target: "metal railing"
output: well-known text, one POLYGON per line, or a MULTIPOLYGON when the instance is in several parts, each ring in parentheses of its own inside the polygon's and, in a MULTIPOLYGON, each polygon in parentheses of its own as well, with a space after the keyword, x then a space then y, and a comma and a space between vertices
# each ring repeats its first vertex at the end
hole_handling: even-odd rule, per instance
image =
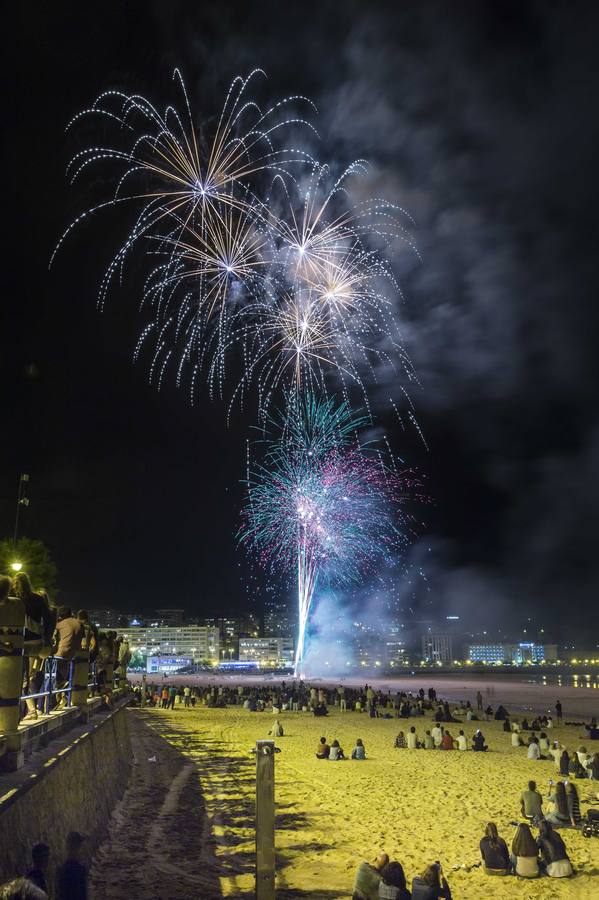
MULTIPOLYGON (((21 694, 20 701, 34 700, 37 711, 47 715, 57 705, 52 703, 52 699, 58 695, 64 696, 66 700, 66 707, 70 707, 72 703, 73 679, 75 659, 67 660, 63 657, 53 655, 43 660, 42 689, 36 692, 21 694), (60 677, 59 666, 60 661, 68 662, 67 678, 60 677)), ((96 661, 89 663, 87 687, 92 696, 98 691, 96 661)))

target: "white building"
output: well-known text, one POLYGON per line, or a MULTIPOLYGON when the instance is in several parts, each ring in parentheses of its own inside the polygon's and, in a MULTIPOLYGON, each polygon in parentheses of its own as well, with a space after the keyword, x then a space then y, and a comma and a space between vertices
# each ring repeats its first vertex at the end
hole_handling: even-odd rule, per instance
POLYGON ((133 626, 115 629, 119 635, 125 636, 129 643, 131 652, 139 651, 143 656, 172 656, 189 657, 195 662, 207 660, 215 662, 219 660, 220 650, 220 642, 219 629, 214 627, 183 625, 178 627, 160 626, 133 626))
POLYGON ((239 661, 254 662, 260 665, 269 666, 289 666, 293 664, 294 658, 294 642, 292 638, 282 637, 273 637, 255 638, 239 638, 239 661))
POLYGON ((447 634, 429 633, 422 636, 422 656, 424 660, 435 662, 448 662, 452 660, 452 636, 447 634))
POLYGON ((549 662, 557 660, 557 644, 539 644, 532 642, 520 642, 518 643, 488 643, 470 644, 467 649, 467 658, 473 662, 496 663, 508 662, 513 664, 534 663, 545 661, 549 662))
POLYGON ((191 665, 192 661, 189 657, 176 657, 154 656, 149 656, 147 659, 146 670, 148 674, 158 674, 156 673, 169 674, 175 673, 183 668, 191 665))

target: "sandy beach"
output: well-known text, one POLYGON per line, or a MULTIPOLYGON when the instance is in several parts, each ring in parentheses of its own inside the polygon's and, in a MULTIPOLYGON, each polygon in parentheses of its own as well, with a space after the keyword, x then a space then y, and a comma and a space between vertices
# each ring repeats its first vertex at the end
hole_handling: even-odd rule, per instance
MULTIPOLYGON (((479 862, 478 844, 486 822, 495 821, 509 844, 514 830, 509 821, 519 818, 519 795, 533 777, 545 795, 549 778, 556 778, 552 761, 528 761, 525 749, 514 749, 498 721, 482 724, 490 753, 394 750, 393 741, 401 723, 333 709, 327 719, 316 719, 310 714, 284 712, 280 717, 286 735, 276 741, 282 752, 276 756, 277 852, 277 898, 350 898, 356 864, 382 850, 402 862, 409 881, 429 863, 440 859, 457 900, 559 898, 580 900, 599 895, 599 842, 567 829, 562 833, 577 873, 575 879, 526 881, 511 877, 489 881, 480 868, 451 870, 479 862), (348 755, 358 736, 364 740, 368 758, 362 762, 319 762, 314 755, 319 736, 338 739, 348 755)), ((273 716, 231 707, 222 709, 134 710, 130 713, 137 757, 132 784, 117 816, 110 840, 96 859, 93 871, 94 896, 118 899, 132 896, 162 900, 198 897, 253 897, 253 799, 255 762, 250 752, 257 739, 266 738, 273 716)), ((582 729, 572 726, 556 727, 552 734, 572 750, 580 745, 582 729)), ((577 781, 581 800, 597 794, 598 782, 577 781)), ((409 719, 421 735, 431 720, 409 719)), ((511 701, 504 691, 493 703, 511 701)), ((470 737, 476 723, 466 723, 465 732, 470 737)), ((449 726, 455 736, 461 725, 449 726)))

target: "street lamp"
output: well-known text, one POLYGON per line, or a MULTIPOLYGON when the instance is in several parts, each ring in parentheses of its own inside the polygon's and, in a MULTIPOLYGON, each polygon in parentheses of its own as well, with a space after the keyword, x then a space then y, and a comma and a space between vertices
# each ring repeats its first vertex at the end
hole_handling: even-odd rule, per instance
POLYGON ((12 563, 11 564, 11 569, 16 573, 20 572, 23 566, 24 565, 20 562, 16 561, 12 563))
POLYGON ((17 500, 14 532, 13 537, 13 549, 16 549, 18 539, 20 506, 29 506, 29 499, 24 494, 24 487, 29 481, 29 475, 25 473, 20 475, 17 500))

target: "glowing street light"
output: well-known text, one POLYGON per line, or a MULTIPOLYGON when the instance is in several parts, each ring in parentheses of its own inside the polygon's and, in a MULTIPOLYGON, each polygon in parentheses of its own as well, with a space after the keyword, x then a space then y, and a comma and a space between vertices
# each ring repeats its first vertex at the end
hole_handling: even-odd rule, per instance
POLYGON ((23 564, 20 562, 16 561, 12 563, 11 564, 11 569, 16 573, 20 572, 22 570, 23 564))

